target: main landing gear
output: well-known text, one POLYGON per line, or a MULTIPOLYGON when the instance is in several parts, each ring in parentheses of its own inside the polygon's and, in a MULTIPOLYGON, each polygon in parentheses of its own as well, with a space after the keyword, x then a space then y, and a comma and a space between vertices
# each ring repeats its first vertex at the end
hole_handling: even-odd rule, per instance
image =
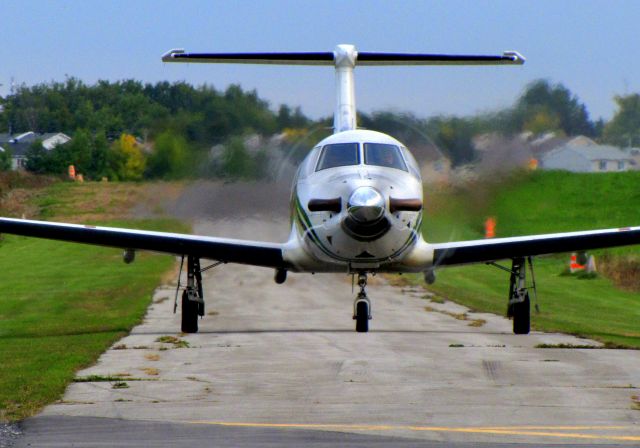
POLYGON ((181 331, 184 333, 198 333, 198 316, 204 316, 205 305, 204 307, 204 297, 202 283, 202 277, 199 259, 192 256, 187 256, 187 285, 182 294, 182 310, 181 331))
MULTIPOLYGON (((202 281, 202 273, 223 263, 223 261, 218 261, 204 268, 201 267, 199 258, 189 255, 187 258, 187 284, 182 293, 181 302, 182 309, 181 324, 181 331, 184 333, 198 333, 198 318, 204 316, 205 312, 204 295, 202 281)), ((177 310, 178 302, 178 296, 181 288, 180 279, 184 263, 184 255, 181 261, 174 306, 174 314, 177 310)))
POLYGON ((357 296, 354 302, 354 311, 353 318, 356 322, 356 332, 368 332, 369 320, 372 319, 371 312, 371 303, 366 294, 367 274, 362 272, 358 274, 358 286, 360 287, 360 291, 357 296))
MULTIPOLYGON (((512 259, 512 265, 511 269, 504 267, 492 262, 490 264, 506 271, 510 273, 509 300, 508 299, 507 317, 511 318, 513 322, 513 334, 528 334, 530 331, 530 323, 531 305, 529 290, 533 291, 534 299, 536 296, 536 288, 532 258, 527 258, 516 258, 512 259), (527 263, 531 274, 532 285, 527 287, 526 275, 527 273, 527 263)), ((536 302, 536 310, 539 309, 536 302)))

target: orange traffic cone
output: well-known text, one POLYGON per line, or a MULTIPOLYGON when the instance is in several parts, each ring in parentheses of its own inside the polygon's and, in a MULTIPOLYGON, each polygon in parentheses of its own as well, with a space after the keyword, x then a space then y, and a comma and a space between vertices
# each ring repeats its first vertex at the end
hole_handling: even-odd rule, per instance
POLYGON ((570 263, 570 272, 573 273, 584 270, 586 269, 586 265, 578 263, 577 256, 576 252, 571 254, 570 263))

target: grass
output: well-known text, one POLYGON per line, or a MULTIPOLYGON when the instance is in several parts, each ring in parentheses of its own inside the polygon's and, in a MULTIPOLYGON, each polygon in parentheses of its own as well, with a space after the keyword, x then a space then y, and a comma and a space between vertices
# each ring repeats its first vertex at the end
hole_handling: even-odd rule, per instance
MULTIPOLYGON (((427 240, 433 242, 482 238, 484 220, 491 215, 497 217, 497 237, 640 225, 640 210, 635 206, 640 200, 640 172, 600 174, 573 174, 561 172, 538 172, 486 185, 472 185, 465 189, 444 188, 426 189, 426 210, 423 231, 427 240)), ((599 267, 608 274, 590 278, 563 275, 568 263, 568 255, 539 258, 535 261, 538 294, 541 310, 540 314, 532 313, 533 329, 562 332, 591 338, 604 342, 610 347, 640 347, 640 278, 634 269, 625 270, 624 266, 632 266, 640 256, 640 245, 594 251, 599 267), (616 266, 614 275, 609 275, 606 265, 616 266)), ((509 274, 484 264, 437 270, 437 282, 428 288, 443 297, 465 305, 474 310, 502 314, 506 312, 509 274)))
MULTIPOLYGON (((47 404, 58 399, 75 376, 75 372, 94 363, 100 354, 142 320, 145 311, 151 300, 151 294, 165 273, 174 267, 174 257, 140 252, 135 263, 128 265, 123 264, 121 250, 8 235, 3 235, 0 247, 0 290, 4 292, 0 300, 0 412, 0 420, 18 420, 34 414, 47 404)), ((73 184, 58 183, 38 193, 33 199, 46 204, 47 216, 52 219, 62 219, 51 211, 61 204, 72 204, 75 195, 89 196, 88 192, 95 191, 95 196, 120 196, 123 186, 112 184, 86 184, 80 187, 73 184)), ((184 226, 172 220, 120 220, 101 221, 100 224, 170 231, 186 231, 184 226)), ((116 200, 117 206, 107 211, 110 217, 126 215, 122 201, 116 200)), ((82 221, 83 216, 93 215, 93 208, 88 211, 78 208, 74 216, 77 221, 82 221)))

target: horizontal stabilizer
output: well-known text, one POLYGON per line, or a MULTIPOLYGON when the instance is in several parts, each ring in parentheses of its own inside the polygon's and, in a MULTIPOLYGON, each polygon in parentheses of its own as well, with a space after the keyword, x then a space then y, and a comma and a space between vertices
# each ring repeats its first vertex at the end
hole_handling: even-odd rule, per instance
POLYGON ((523 65, 526 59, 516 51, 506 51, 501 55, 460 55, 438 54, 419 54, 385 53, 358 52, 357 59, 357 65, 366 66, 401 65, 504 65, 523 65))
MULTIPOLYGON (((173 49, 163 55, 162 60, 166 62, 215 63, 269 64, 280 65, 334 65, 336 57, 335 52, 303 52, 273 53, 187 53, 182 49, 173 49)), ((438 54, 390 53, 366 52, 355 52, 355 65, 368 66, 401 65, 523 65, 526 59, 516 51, 507 51, 500 55, 460 55, 438 54)))
POLYGON ((325 65, 329 66, 334 65, 334 52, 328 52, 285 53, 187 53, 182 49, 175 49, 169 51, 162 56, 162 62, 169 62, 208 63, 230 63, 253 64, 294 65, 325 65))

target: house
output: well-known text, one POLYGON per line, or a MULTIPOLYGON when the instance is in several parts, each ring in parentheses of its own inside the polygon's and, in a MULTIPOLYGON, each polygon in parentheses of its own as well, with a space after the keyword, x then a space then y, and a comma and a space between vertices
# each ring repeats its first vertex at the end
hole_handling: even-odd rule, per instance
POLYGON ((626 171, 632 168, 634 164, 632 157, 620 149, 616 147, 608 145, 599 145, 593 142, 588 142, 580 141, 579 144, 574 144, 568 143, 543 155, 540 160, 540 168, 547 170, 564 170, 574 172, 605 172, 626 171))
POLYGON ((72 138, 61 132, 38 134, 31 131, 19 134, 0 134, 0 146, 3 150, 7 150, 11 151, 12 159, 12 170, 24 168, 26 163, 26 155, 28 150, 35 141, 40 140, 44 149, 48 151, 52 150, 57 146, 68 142, 72 138))

